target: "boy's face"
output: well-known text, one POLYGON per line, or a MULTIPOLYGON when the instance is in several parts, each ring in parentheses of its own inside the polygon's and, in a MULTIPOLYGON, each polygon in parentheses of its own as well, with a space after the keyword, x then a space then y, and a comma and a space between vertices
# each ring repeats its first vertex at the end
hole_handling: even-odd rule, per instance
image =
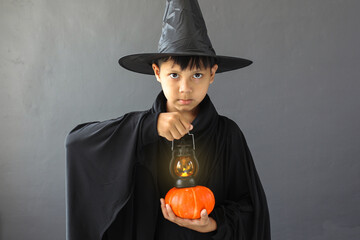
POLYGON ((206 96, 209 86, 214 80, 215 73, 219 65, 215 64, 211 69, 210 67, 206 68, 202 67, 201 69, 196 68, 190 69, 190 66, 184 70, 171 59, 160 64, 160 68, 155 64, 152 65, 157 81, 161 82, 162 89, 167 100, 167 112, 179 112, 185 114, 190 114, 196 117, 198 106, 204 98, 206 96))

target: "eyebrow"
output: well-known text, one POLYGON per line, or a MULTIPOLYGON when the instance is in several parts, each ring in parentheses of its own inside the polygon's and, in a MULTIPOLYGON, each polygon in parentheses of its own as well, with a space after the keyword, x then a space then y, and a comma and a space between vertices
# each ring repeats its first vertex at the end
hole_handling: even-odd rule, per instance
MULTIPOLYGON (((176 64, 175 61, 171 67, 171 71, 178 71, 176 72, 184 71, 185 69, 183 70, 179 64, 176 64), (176 69, 173 68, 176 67, 176 69), (181 70, 178 70, 179 69, 181 70)), ((190 69, 190 71, 195 72, 202 71, 206 71, 206 68, 202 67, 203 68, 197 68, 195 65, 194 67, 190 69)), ((188 68, 187 66, 186 70, 188 68)))
MULTIPOLYGON (((203 68, 202 68, 194 68, 190 70, 190 72, 194 73, 203 72, 207 70, 203 68)), ((170 71, 177 72, 177 73, 180 72, 185 71, 180 68, 182 67, 176 67, 173 65, 170 70, 170 71)))

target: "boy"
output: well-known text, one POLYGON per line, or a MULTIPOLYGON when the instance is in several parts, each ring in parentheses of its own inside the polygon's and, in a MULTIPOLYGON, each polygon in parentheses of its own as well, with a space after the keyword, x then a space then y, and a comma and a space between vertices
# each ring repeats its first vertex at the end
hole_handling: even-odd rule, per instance
POLYGON ((167 2, 158 53, 140 54, 125 56, 119 60, 120 65, 132 71, 147 74, 154 74, 162 89, 151 109, 145 111, 129 113, 119 118, 105 121, 80 124, 70 132, 66 140, 67 156, 67 240, 84 239, 110 240, 118 239, 270 239, 269 219, 266 198, 244 137, 237 125, 231 119, 218 115, 207 93, 209 85, 214 81, 215 73, 233 70, 250 65, 251 61, 244 59, 216 55, 211 45, 198 3, 193 0, 175 0, 167 2), (199 162, 200 170, 196 178, 197 183, 211 189, 215 195, 216 203, 214 210, 209 216, 205 209, 201 213, 201 218, 193 220, 176 217, 169 206, 165 204, 163 198, 168 190, 173 187, 173 181, 168 170, 171 156, 171 141, 182 137, 190 131, 195 135, 196 147, 196 156, 199 162))

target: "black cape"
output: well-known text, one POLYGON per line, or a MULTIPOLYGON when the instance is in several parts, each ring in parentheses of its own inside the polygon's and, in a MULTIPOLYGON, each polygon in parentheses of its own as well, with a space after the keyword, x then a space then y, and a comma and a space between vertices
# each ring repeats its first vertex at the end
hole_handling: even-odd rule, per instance
POLYGON ((219 229, 210 233, 199 233, 176 225, 164 219, 161 213, 159 200, 172 186, 173 182, 168 171, 169 162, 171 157, 171 143, 157 134, 157 119, 159 114, 166 111, 166 99, 162 91, 158 96, 152 108, 146 111, 132 112, 115 119, 84 123, 77 126, 66 137, 67 203, 67 240, 111 240, 120 239, 127 240, 134 239, 141 240, 164 239, 237 239, 266 240, 270 239, 270 226, 268 209, 265 194, 260 181, 250 152, 243 134, 235 122, 217 113, 208 95, 202 101, 198 115, 193 122, 196 147, 196 155, 200 166, 200 170, 196 180, 199 185, 207 186, 214 192, 216 203, 214 210, 210 215, 216 220, 219 229))

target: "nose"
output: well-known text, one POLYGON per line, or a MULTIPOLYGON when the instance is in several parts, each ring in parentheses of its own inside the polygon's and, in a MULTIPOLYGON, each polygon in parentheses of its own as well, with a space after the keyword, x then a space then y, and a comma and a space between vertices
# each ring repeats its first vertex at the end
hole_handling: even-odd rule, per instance
POLYGON ((189 80, 187 79, 181 79, 180 81, 179 92, 182 93, 188 93, 190 92, 191 94, 192 90, 192 89, 190 85, 191 85, 189 80))

